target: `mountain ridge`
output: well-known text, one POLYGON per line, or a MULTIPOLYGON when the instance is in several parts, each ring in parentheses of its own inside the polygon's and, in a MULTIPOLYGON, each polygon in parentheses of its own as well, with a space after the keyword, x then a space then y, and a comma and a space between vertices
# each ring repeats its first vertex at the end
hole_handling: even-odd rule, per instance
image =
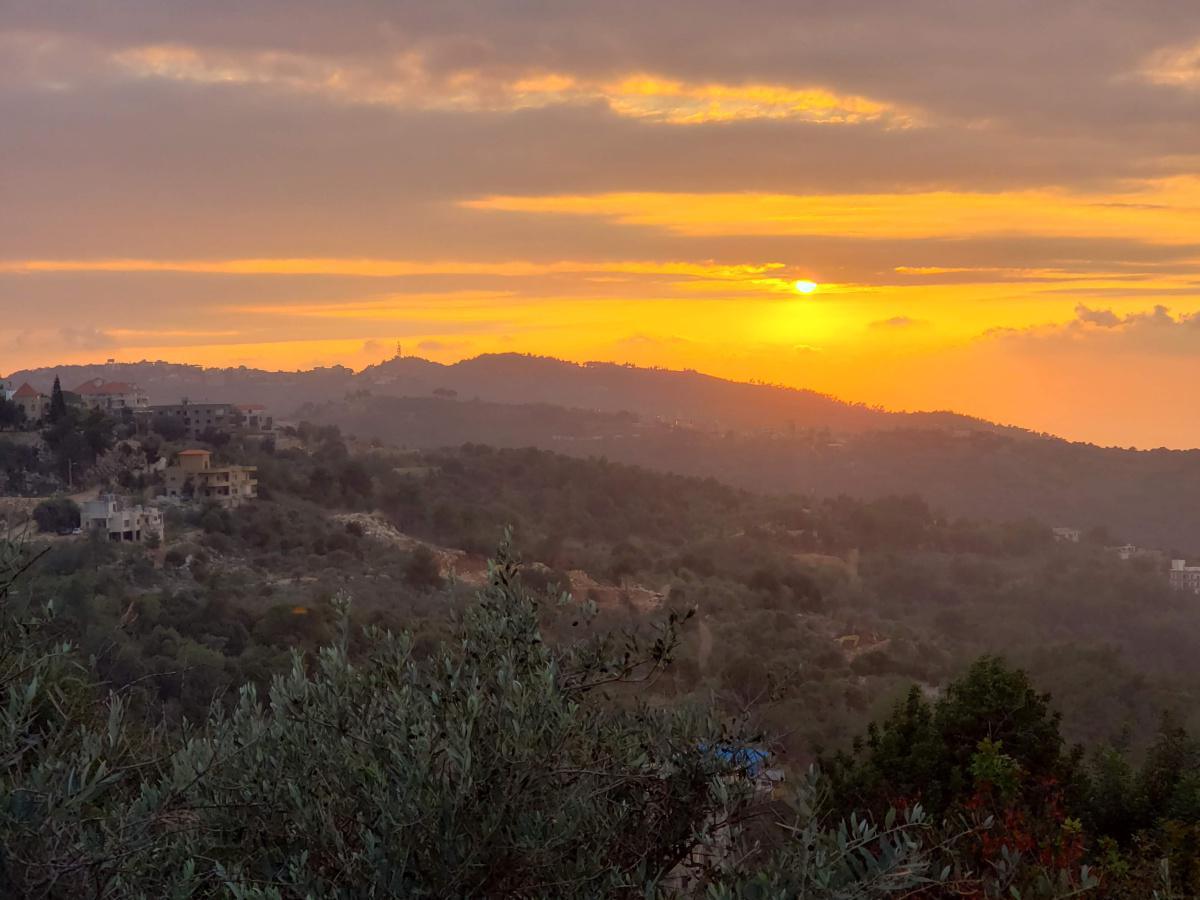
POLYGON ((306 402, 327 402, 364 389, 385 396, 428 396, 436 392, 495 402, 540 403, 605 412, 626 412, 708 429, 785 430, 792 428, 826 428, 837 433, 859 433, 880 428, 912 426, 994 431, 1035 436, 1030 431, 947 410, 905 412, 844 400, 804 388, 727 379, 693 370, 676 370, 597 361, 577 363, 552 357, 509 353, 479 355, 447 365, 418 357, 397 357, 355 372, 342 366, 293 371, 275 371, 246 367, 219 368, 159 361, 51 366, 20 370, 10 376, 17 385, 28 380, 36 389, 47 390, 57 374, 67 389, 94 377, 137 382, 149 393, 152 403, 177 402, 184 395, 195 402, 267 403, 284 417, 306 402))

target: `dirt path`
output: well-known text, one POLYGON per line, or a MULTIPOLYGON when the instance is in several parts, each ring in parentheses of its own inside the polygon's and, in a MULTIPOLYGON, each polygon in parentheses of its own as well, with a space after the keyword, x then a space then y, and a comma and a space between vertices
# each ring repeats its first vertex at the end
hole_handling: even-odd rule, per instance
POLYGON ((487 584, 487 561, 484 557, 473 556, 459 549, 447 548, 415 538, 396 529, 381 513, 345 513, 332 516, 333 520, 344 523, 354 522, 359 525, 367 536, 409 552, 422 545, 430 550, 437 559, 442 576, 447 578, 452 571, 459 582, 477 587, 487 584))

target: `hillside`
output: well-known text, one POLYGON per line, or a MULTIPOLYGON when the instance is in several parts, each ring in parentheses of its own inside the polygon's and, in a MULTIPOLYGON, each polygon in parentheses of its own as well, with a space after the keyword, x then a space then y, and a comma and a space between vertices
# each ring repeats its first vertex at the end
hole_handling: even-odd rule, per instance
POLYGON ((818 427, 841 433, 855 433, 873 429, 911 425, 993 429, 990 423, 951 413, 896 413, 840 400, 817 392, 773 385, 736 382, 692 371, 679 371, 595 362, 580 365, 546 357, 494 353, 443 366, 416 359, 394 359, 364 370, 356 379, 375 394, 424 396, 439 388, 453 390, 461 397, 511 403, 541 403, 611 412, 628 411, 646 417, 707 428, 770 431, 818 427))
POLYGON ((1110 538, 1197 556, 1200 542, 1200 451, 1137 451, 1067 442, 950 413, 892 413, 796 389, 731 382, 702 374, 595 363, 579 365, 554 359, 511 355, 486 355, 447 366, 417 358, 397 358, 357 373, 341 367, 294 372, 204 368, 162 362, 49 368, 15 373, 12 378, 46 388, 58 372, 66 386, 95 376, 136 381, 149 392, 152 402, 218 400, 266 403, 282 418, 292 415, 337 425, 354 434, 416 448, 433 448, 476 442, 505 446, 535 446, 579 456, 597 455, 679 473, 711 477, 758 491, 875 497, 916 492, 953 515, 1000 519, 1035 517, 1050 525, 1109 529, 1110 538))
POLYGON ((695 372, 651 369, 605 363, 577 364, 551 358, 496 353, 445 365, 414 357, 396 358, 356 373, 342 366, 293 372, 273 372, 250 368, 218 369, 159 362, 48 367, 15 372, 10 377, 18 384, 25 380, 46 391, 57 373, 68 388, 93 377, 138 382, 155 403, 175 402, 184 395, 195 401, 221 400, 270 404, 285 416, 301 403, 339 399, 347 392, 366 390, 381 396, 428 397, 435 393, 502 403, 537 403, 605 412, 624 412, 711 429, 778 430, 820 427, 840 433, 856 433, 876 428, 916 426, 994 430, 990 423, 952 413, 894 413, 808 391, 778 386, 735 382, 695 372))
POLYGON ((577 456, 596 456, 682 474, 717 478, 723 482, 765 493, 799 492, 826 497, 845 495, 867 499, 900 494, 918 494, 951 515, 996 520, 1035 518, 1048 525, 1106 530, 1108 543, 1130 542, 1194 557, 1200 546, 1200 451, 1132 451, 999 431, 904 427, 879 428, 855 434, 839 434, 823 428, 796 429, 781 433, 710 431, 648 419, 533 404, 510 404, 359 395, 342 402, 310 405, 301 410, 306 418, 367 438, 427 449, 475 441, 509 447, 535 446, 577 456))
MULTIPOLYGON (((70 687, 49 696, 83 704, 62 713, 69 737, 92 721, 108 739, 81 738, 89 748, 121 747, 102 772, 133 773, 132 799, 148 796, 136 779, 166 756, 154 746, 131 763, 126 746, 152 722, 151 740, 200 735, 219 744, 234 721, 247 751, 220 752, 222 793, 249 761, 263 764, 233 803, 229 834, 241 834, 246 810, 276 809, 278 801, 259 797, 279 781, 278 753, 295 762, 300 809, 312 807, 312 785, 351 771, 375 786, 381 747, 395 747, 385 771, 404 773, 415 759, 482 760, 470 784, 494 785, 497 737, 474 711, 490 717, 530 753, 536 773, 564 746, 584 755, 557 763, 550 779, 561 790, 560 772, 601 773, 581 788, 588 796, 608 796, 613 754, 513 717, 554 710, 524 685, 560 686, 571 711, 594 703, 598 726, 633 754, 635 783, 669 769, 611 723, 626 711, 653 738, 688 754, 719 740, 767 746, 785 790, 774 797, 764 836, 810 801, 792 801, 791 789, 831 790, 832 814, 886 816, 895 796, 926 796, 937 816, 978 801, 971 785, 940 776, 961 748, 973 770, 988 760, 1024 772, 1033 799, 1054 777, 1068 779, 1050 798, 1052 831, 1085 832, 1088 843, 1125 840, 1112 898, 1149 895, 1126 884, 1159 858, 1138 848, 1179 819, 1190 828, 1195 765, 1189 729, 1196 728, 1199 623, 1193 596, 1170 590, 1160 558, 1121 559, 1097 542, 1063 543, 1037 523, 949 520, 915 496, 862 501, 744 492, 717 482, 530 449, 496 449, 479 444, 422 452, 345 439, 335 428, 300 425, 277 448, 234 439, 212 447, 220 461, 258 466, 259 498, 231 509, 199 504, 169 508, 161 546, 59 533, 4 547, 23 579, 0 615, 1 646, 0 665, 27 699, 49 678, 23 619, 11 626, 4 614, 54 610, 36 640, 72 647, 70 687), (426 699, 470 724, 410 728, 403 717, 426 699), (738 730, 670 732, 659 715, 690 723, 701 708, 738 730), (477 661, 497 666, 493 684, 472 700, 473 669, 477 661), (320 707, 298 679, 333 676, 360 672, 362 681, 319 683, 320 707), (466 752, 422 749, 428 733, 449 745, 469 736, 466 752), (485 562, 507 527, 513 538, 499 568, 485 562), (514 652, 554 654, 546 670, 530 670, 514 652), (828 782, 804 780, 813 757, 819 757, 828 782), (258 723, 266 707, 279 714, 270 729, 258 723), (81 693, 79 671, 95 682, 95 693, 81 693), (1164 785, 1145 803, 1140 784, 1164 785), (1080 758, 1064 741, 1094 748, 1080 758), (131 723, 117 740, 123 710, 131 723), (331 735, 346 736, 329 755, 331 735)), ((368 416, 388 403, 390 420, 416 427, 509 423, 513 437, 540 421, 559 430, 607 419, 551 406, 356 397, 340 407, 368 416)), ((7 745, 26 755, 56 753, 67 743, 23 739, 58 705, 49 698, 10 728, 7 745)), ((334 785, 330 794, 351 797, 347 813, 317 819, 356 824, 358 807, 394 810, 398 794, 390 786, 368 805, 352 789, 334 785)), ((192 817, 230 802, 190 794, 168 813, 192 817)), ((160 475, 144 470, 128 480, 127 489, 149 496, 162 488, 160 475)), ((1004 828, 1026 842, 1024 820, 987 813, 1004 828)), ((422 789, 402 820, 417 823, 430 795, 422 789)), ((186 763, 173 767, 189 791, 200 779, 186 763)), ((639 437, 627 414, 609 422, 639 437)))
MULTIPOLYGON (((947 518, 916 497, 867 501, 753 494, 720 483, 537 450, 483 446, 416 452, 346 441, 332 429, 302 428, 295 448, 272 451, 231 443, 218 450, 223 460, 257 465, 261 497, 232 510, 206 506, 168 510, 166 540, 157 548, 55 536, 45 559, 29 575, 27 600, 39 604, 60 600, 59 622, 116 684, 175 671, 174 656, 194 666, 185 681, 165 676, 155 683, 174 713, 201 714, 216 687, 264 678, 296 647, 313 649, 332 635, 334 597, 347 592, 361 621, 414 632, 423 647, 446 635, 447 621, 486 579, 486 562, 507 528, 533 586, 556 586, 596 605, 596 627, 642 627, 669 608, 695 607, 698 619, 678 668, 658 685, 664 696, 715 696, 734 709, 771 682, 775 696, 760 722, 802 763, 821 747, 843 747, 873 711, 915 681, 933 687, 946 683, 982 653, 1003 653, 1031 668, 1064 704, 1067 734, 1089 742, 1116 739, 1126 727, 1144 738, 1164 708, 1193 718, 1200 665, 1193 650, 1200 633, 1193 597, 1168 590, 1162 561, 1123 561, 1096 543, 1056 543, 1048 528, 1027 522, 983 522, 947 518)), ((569 639, 577 630, 573 614, 547 631, 569 639)), ((156 489, 153 472, 132 486, 149 493, 156 489)))

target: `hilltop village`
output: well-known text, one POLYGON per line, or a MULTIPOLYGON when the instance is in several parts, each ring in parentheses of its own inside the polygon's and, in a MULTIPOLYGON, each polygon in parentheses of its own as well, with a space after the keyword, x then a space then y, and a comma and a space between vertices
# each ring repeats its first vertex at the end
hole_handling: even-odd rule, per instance
POLYGON ((59 489, 30 508, 40 529, 65 537, 97 532, 112 542, 159 543, 164 538, 163 509, 210 504, 230 509, 258 497, 257 467, 221 461, 222 450, 233 444, 273 450, 278 437, 274 419, 262 405, 227 402, 193 402, 185 398, 170 404, 153 404, 138 384, 94 378, 65 390, 57 378, 48 390, 0 380, 0 424, 8 433, 7 445, 18 447, 27 466, 19 470, 8 461, 0 494, 26 498, 15 506, 30 509, 29 497, 57 485, 59 489))
MULTIPOLYGON (((99 533, 112 541, 160 543, 165 537, 163 511, 212 506, 229 509, 258 498, 258 468, 229 459, 234 448, 273 452, 277 446, 296 446, 295 427, 278 422, 265 405, 227 401, 151 403, 148 393, 134 382, 93 377, 67 390, 58 381, 42 390, 29 383, 0 379, 0 429, 25 450, 23 469, 0 457, 0 496, 9 524, 33 512, 41 530, 67 537, 99 533)), ((1163 572, 1169 585, 1177 591, 1200 595, 1200 567, 1156 549, 1124 543, 1106 543, 1105 550, 1124 562, 1134 561, 1163 572)), ((1067 544, 1103 540, 1076 527, 1061 526, 1051 529, 1054 541, 1067 544)))

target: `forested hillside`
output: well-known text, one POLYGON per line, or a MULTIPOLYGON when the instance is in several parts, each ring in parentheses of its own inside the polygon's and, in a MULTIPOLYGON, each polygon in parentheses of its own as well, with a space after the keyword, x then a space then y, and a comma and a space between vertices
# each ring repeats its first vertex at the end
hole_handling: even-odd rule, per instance
POLYGON ((356 615, 436 637, 445 633, 443 612, 467 600, 505 528, 539 580, 598 603, 601 625, 627 627, 667 607, 695 608, 700 615, 688 641, 693 654, 657 687, 674 695, 725 697, 730 705, 768 689, 774 699, 763 715, 800 757, 843 744, 870 713, 914 679, 934 689, 983 653, 1004 653, 1032 669, 1067 703, 1066 728, 1071 738, 1116 739, 1127 726, 1143 736, 1166 707, 1187 715, 1199 671, 1193 649, 1200 634, 1194 598, 1169 591, 1161 561, 1120 559, 1106 549, 1102 534, 1080 545, 1056 543, 1047 527, 1032 520, 999 523, 947 518, 913 495, 870 502, 752 494, 708 481, 529 449, 496 449, 471 443, 454 450, 412 452, 345 442, 335 429, 303 427, 299 448, 274 452, 226 444, 218 454, 259 466, 261 499, 236 509, 203 508, 168 515, 168 545, 152 553, 81 540, 56 542, 30 575, 28 597, 60 604, 63 619, 109 677, 125 682, 170 669, 179 654, 196 662, 185 680, 166 679, 163 698, 195 711, 215 686, 263 676, 287 646, 317 644, 330 637, 332 597, 342 588, 356 595, 356 615))
MULTIPOLYGON (((261 496, 233 510, 199 504, 169 512, 162 544, 120 545, 84 536, 36 536, 4 545, 18 579, 0 611, 8 629, 0 676, 21 700, 3 719, 9 791, 48 791, 55 804, 0 807, 11 850, 0 872, 29 897, 98 877, 101 896, 126 896, 135 882, 163 891, 245 890, 264 872, 288 887, 279 896, 327 895, 331 870, 355 884, 408 884, 416 894, 557 896, 543 872, 569 865, 556 851, 510 868, 512 881, 493 883, 487 874, 546 821, 574 817, 576 897, 703 885, 721 897, 761 896, 761 885, 856 883, 866 871, 840 857, 844 840, 868 850, 880 885, 1021 885, 1023 890, 1102 889, 1157 883, 1160 858, 1173 859, 1191 879, 1180 836, 1197 821, 1193 785, 1200 629, 1195 597, 1168 589, 1161 559, 1120 560, 1097 534, 1078 544, 1056 542, 1048 526, 1031 519, 1002 522, 949 518, 912 494, 871 501, 752 493, 717 482, 538 450, 480 445, 422 451, 347 439, 335 427, 301 424, 279 450, 238 439, 210 446, 221 461, 257 465, 261 496), (485 856, 371 856, 366 846, 407 833, 430 803, 449 810, 438 841, 481 845, 485 856), (390 788, 357 774, 359 745, 410 760, 414 739, 457 761, 450 783, 430 769, 387 769, 390 788), (233 810, 260 806, 311 824, 306 858, 273 825, 257 822, 265 843, 249 856, 222 850, 245 826, 233 810), (694 754, 703 748, 753 747, 784 780, 765 802, 741 750, 694 754), (351 825, 345 816, 385 789, 407 797, 383 819, 351 825), (829 854, 809 871, 776 823, 791 821, 829 854), (848 814, 908 822, 900 833, 837 829, 848 814), (513 695, 508 665, 529 666, 549 694, 513 695), (1030 718, 1010 733, 988 723, 1026 694, 1030 718), (621 783, 627 817, 616 823, 599 785, 621 783), (298 807, 288 785, 310 784, 319 765, 327 785, 298 807), (760 844, 735 866, 719 833, 760 844), (331 741, 326 730, 352 713, 365 729, 331 741), (460 718, 483 702, 490 718, 464 735, 460 718), (536 634, 551 656, 510 657, 536 634), (640 872, 592 883, 616 859, 640 872), (110 744, 65 728, 69 721, 115 736, 110 744), (515 748, 498 768, 477 767, 507 743, 515 748), (254 766, 280 773, 267 797, 254 766), (559 768, 593 773, 578 783, 552 775, 559 768), (64 692, 63 677, 84 677, 88 690, 64 692), (470 783, 489 783, 498 794, 464 795, 470 783), (194 833, 154 824, 195 820, 194 833), (677 773, 647 794, 647 777, 677 773), (371 628, 409 635, 397 646, 371 628), (104 812, 78 820, 79 803, 104 812), (505 544, 499 569, 486 563, 505 544)), ((154 471, 120 469, 124 490, 152 495, 154 471)))
POLYGON ((924 427, 882 428, 855 434, 839 434, 826 428, 783 428, 769 432, 710 431, 631 416, 539 405, 505 404, 435 398, 393 398, 360 393, 336 402, 304 407, 304 415, 361 436, 421 449, 468 441, 517 447, 531 445, 582 457, 599 456, 665 471, 708 477, 762 493, 800 493, 828 497, 845 495, 868 500, 894 494, 918 494, 945 512, 974 519, 1007 520, 1033 516, 1051 525, 1106 530, 1111 543, 1131 542, 1185 556, 1200 556, 1200 451, 1139 451, 1100 447, 1010 431, 924 427))
POLYGON ((161 363, 63 367, 14 374, 45 390, 58 372, 67 386, 90 377, 121 378, 140 383, 156 402, 216 400, 267 403, 276 418, 300 417, 340 426, 349 433, 425 450, 468 442, 507 446, 533 446, 584 457, 594 455, 678 473, 711 477, 762 493, 794 493, 874 499, 891 494, 917 493, 950 514, 997 521, 1031 515, 1050 523, 1083 529, 1106 528, 1114 541, 1128 541, 1185 556, 1200 555, 1200 451, 1132 450, 1073 443, 948 413, 896 414, 794 389, 731 382, 694 373, 601 364, 578 365, 548 358, 497 354, 446 366, 416 358, 398 358, 357 373, 339 367, 299 372, 204 368, 161 363))

